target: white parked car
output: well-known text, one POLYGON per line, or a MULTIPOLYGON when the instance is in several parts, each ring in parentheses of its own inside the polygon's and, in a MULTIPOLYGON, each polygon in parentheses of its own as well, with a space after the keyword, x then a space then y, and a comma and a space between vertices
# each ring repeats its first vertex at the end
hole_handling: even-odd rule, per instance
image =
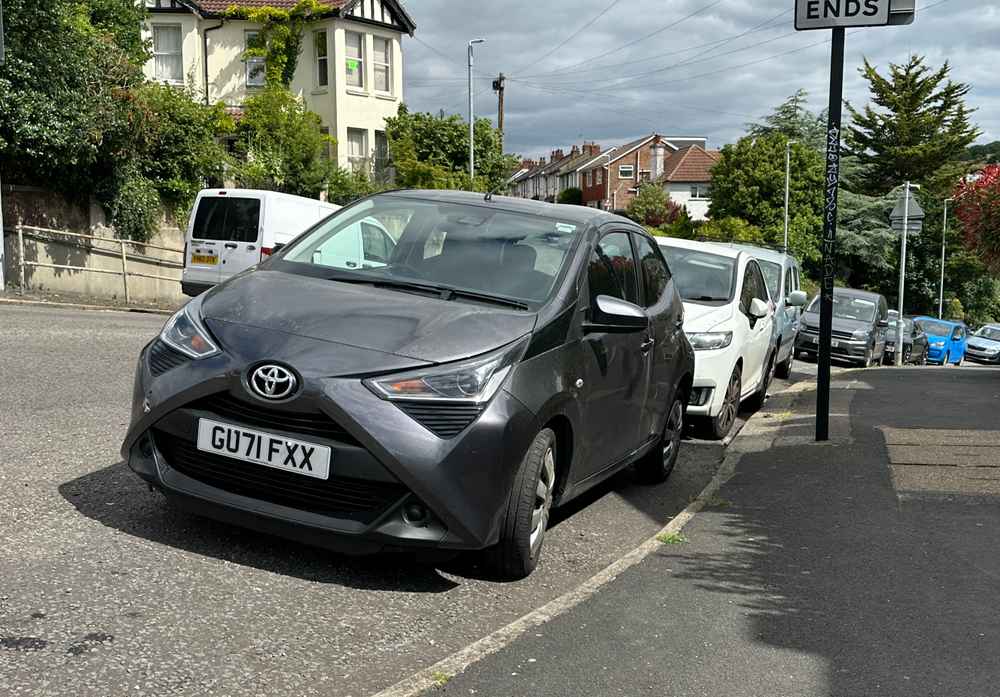
POLYGON ((339 210, 339 206, 312 199, 271 191, 240 189, 208 189, 199 193, 192 210, 186 235, 182 290, 186 295, 195 296, 255 265, 308 228, 339 210))
POLYGON ((725 438, 735 422, 741 403, 746 400, 762 403, 773 375, 777 347, 773 330, 774 310, 765 279, 758 262, 746 251, 708 243, 669 238, 657 238, 684 304, 684 330, 695 352, 695 374, 687 414, 706 420, 710 435, 717 439, 725 438))

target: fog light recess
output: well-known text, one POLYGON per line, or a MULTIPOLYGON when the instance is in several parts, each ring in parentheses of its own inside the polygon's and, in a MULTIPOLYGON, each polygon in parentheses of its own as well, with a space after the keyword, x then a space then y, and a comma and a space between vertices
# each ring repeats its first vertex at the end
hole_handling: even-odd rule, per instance
POLYGON ((138 444, 141 455, 147 458, 152 457, 153 453, 153 447, 152 440, 148 434, 144 434, 140 439, 138 444))
POLYGON ((405 522, 410 525, 416 527, 426 527, 430 520, 430 514, 426 506, 419 502, 410 502, 405 504, 402 510, 402 516, 405 522))

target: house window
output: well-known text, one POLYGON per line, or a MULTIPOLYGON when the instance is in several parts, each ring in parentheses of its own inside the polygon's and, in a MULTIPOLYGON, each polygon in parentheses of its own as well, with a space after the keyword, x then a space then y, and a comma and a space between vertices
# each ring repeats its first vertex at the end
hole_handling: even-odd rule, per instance
POLYGON ((183 64, 181 27, 177 25, 152 25, 155 80, 173 83, 179 83, 183 81, 183 64))
POLYGON ((619 179, 630 179, 634 178, 635 174, 635 170, 634 165, 619 165, 619 179))
MULTIPOLYGON (((255 56, 253 57, 247 57, 245 61, 246 77, 246 87, 261 87, 265 85, 266 71, 266 63, 263 57, 255 56)), ((260 40, 260 35, 258 31, 245 31, 245 49, 258 48, 262 48, 260 40)))
POLYGON ((329 64, 327 31, 318 31, 314 33, 315 60, 316 68, 316 87, 327 87, 329 83, 329 64))
POLYGON ((711 196, 709 184, 694 184, 690 186, 691 198, 694 199, 709 199, 711 196))
POLYGON ((324 139, 323 142, 323 160, 330 160, 331 156, 330 127, 325 126, 320 127, 320 132, 324 139))
POLYGON ((596 184, 598 185, 602 185, 603 183, 603 168, 596 170, 596 184))
POLYGON ((367 142, 367 131, 363 129, 348 128, 347 132, 348 140, 348 160, 353 171, 360 171, 364 169, 369 154, 367 142))
POLYGON ((346 32, 346 59, 347 85, 351 87, 364 88, 364 57, 363 35, 355 32, 346 32))
POLYGON ((585 187, 591 187, 592 185, 592 174, 589 170, 585 174, 584 179, 585 183, 585 187))
POLYGON ((379 37, 374 37, 374 54, 373 58, 374 74, 374 87, 377 92, 392 93, 392 44, 391 40, 379 37))
POLYGON ((389 165, 389 148, 387 138, 385 132, 381 131, 375 131, 374 167, 376 175, 380 176, 384 175, 389 165))

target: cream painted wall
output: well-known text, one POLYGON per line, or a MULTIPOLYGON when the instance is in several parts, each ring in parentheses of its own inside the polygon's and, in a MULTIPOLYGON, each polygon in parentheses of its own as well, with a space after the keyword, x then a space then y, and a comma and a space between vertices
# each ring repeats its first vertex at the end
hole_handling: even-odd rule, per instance
MULTIPOLYGON (((304 100, 309 109, 317 113, 338 142, 337 159, 341 166, 348 167, 347 134, 349 127, 366 130, 369 151, 374 152, 375 131, 385 131, 384 118, 395 116, 403 96, 403 55, 399 32, 345 19, 327 19, 312 25, 304 38, 298 65, 290 88, 304 100), (345 31, 355 31, 365 36, 364 89, 347 87, 345 31), (386 38, 392 42, 392 91, 388 94, 376 93, 374 89, 374 35, 386 38), (330 81, 326 88, 317 85, 313 31, 327 30, 330 81)), ((259 25, 243 21, 226 21, 220 29, 208 32, 209 99, 213 102, 223 101, 227 106, 238 107, 259 88, 247 88, 245 63, 242 58, 246 41, 246 31, 256 29, 259 25)), ((144 28, 144 35, 150 37, 152 24, 173 24, 182 26, 185 84, 196 90, 200 99, 204 94, 202 52, 203 30, 219 25, 219 20, 200 20, 193 15, 165 14, 151 17, 144 28)), ((152 59, 143 69, 148 79, 155 79, 152 59)))
POLYGON ((666 190, 669 195, 670 200, 678 204, 686 207, 689 215, 694 220, 707 220, 709 211, 710 199, 692 199, 691 194, 691 185, 682 183, 671 183, 667 185, 666 190))

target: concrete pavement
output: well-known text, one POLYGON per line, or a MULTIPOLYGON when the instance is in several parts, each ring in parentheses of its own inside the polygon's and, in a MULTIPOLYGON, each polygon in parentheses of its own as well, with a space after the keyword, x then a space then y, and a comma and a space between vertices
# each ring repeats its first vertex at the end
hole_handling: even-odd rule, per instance
POLYGON ((996 446, 1000 397, 1000 371, 945 369, 885 369, 844 373, 836 382, 834 413, 846 408, 831 444, 811 444, 804 434, 811 426, 812 391, 799 391, 791 407, 773 402, 767 408, 792 411, 793 416, 744 455, 713 506, 699 514, 684 530, 686 541, 667 545, 582 605, 447 682, 440 694, 583 696, 696 695, 845 697, 875 695, 977 697, 995 696, 1000 679, 1000 607, 995 600, 1000 581, 1000 501, 993 488, 1000 463, 996 446))

